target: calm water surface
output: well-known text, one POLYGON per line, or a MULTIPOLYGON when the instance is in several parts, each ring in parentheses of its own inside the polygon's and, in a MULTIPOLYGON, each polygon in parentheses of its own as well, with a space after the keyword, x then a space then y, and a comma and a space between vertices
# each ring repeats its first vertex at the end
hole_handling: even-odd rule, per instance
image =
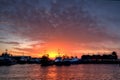
POLYGON ((120 66, 118 65, 110 65, 106 64, 108 65, 97 64, 93 65, 95 64, 83 64, 85 65, 81 64, 80 65, 64 66, 58 67, 56 66, 42 67, 39 65, 35 65, 37 64, 31 65, 27 64, 25 65, 21 65, 5 66, 0 66, 0 80, 120 80, 120 66))

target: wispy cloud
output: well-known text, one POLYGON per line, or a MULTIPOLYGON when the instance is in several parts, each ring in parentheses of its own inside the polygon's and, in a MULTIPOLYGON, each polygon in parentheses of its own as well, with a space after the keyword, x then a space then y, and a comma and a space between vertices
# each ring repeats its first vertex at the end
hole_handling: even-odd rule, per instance
POLYGON ((9 44, 15 45, 19 45, 21 43, 17 42, 10 42, 0 41, 0 43, 9 44))

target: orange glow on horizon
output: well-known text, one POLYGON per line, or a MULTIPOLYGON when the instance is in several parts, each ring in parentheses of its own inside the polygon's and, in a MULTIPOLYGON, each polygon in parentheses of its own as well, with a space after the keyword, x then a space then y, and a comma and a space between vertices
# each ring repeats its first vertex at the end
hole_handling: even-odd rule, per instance
MULTIPOLYGON (((21 48, 21 50, 17 50, 13 49, 13 51, 11 48, 10 52, 8 48, 8 52, 13 55, 20 56, 22 56, 24 53, 24 56, 38 57, 42 57, 43 55, 47 54, 50 56, 48 57, 54 59, 56 57, 60 55, 61 56, 65 55, 66 56, 70 56, 68 57, 73 56, 81 57, 81 55, 86 54, 99 54, 108 53, 112 52, 110 50, 102 49, 90 49, 89 47, 85 46, 74 45, 74 43, 69 41, 66 41, 58 39, 59 40, 49 41, 43 44, 42 45, 38 43, 37 45, 36 43, 36 46, 29 48, 21 48)), ((1 52, 5 52, 1 50, 0 50, 1 52)))
POLYGON ((54 51, 49 51, 47 52, 49 56, 49 58, 53 58, 52 59, 56 57, 57 55, 58 57, 58 52, 54 51))

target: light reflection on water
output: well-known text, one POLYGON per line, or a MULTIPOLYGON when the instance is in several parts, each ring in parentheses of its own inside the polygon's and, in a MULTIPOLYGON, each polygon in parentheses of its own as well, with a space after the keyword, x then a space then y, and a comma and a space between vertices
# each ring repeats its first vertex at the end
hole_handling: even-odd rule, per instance
POLYGON ((21 65, 5 66, 0 66, 0 80, 120 80, 120 66, 118 65, 109 65, 107 64, 108 65, 96 64, 84 64, 68 66, 63 66, 59 67, 55 66, 42 67, 39 65, 34 65, 36 64, 32 65, 27 64, 25 65, 21 65))

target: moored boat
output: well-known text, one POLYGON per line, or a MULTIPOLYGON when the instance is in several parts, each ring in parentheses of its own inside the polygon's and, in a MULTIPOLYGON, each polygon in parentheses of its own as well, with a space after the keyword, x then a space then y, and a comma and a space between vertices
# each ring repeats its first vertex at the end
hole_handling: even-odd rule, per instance
POLYGON ((76 57, 72 57, 70 60, 71 64, 79 64, 79 59, 76 57))
POLYGON ((44 55, 43 57, 42 55, 41 62, 41 66, 49 66, 54 64, 54 63, 51 59, 50 61, 49 55, 44 55))
POLYGON ((56 57, 55 61, 54 61, 56 66, 62 66, 63 64, 62 57, 58 56, 60 57, 56 57))

